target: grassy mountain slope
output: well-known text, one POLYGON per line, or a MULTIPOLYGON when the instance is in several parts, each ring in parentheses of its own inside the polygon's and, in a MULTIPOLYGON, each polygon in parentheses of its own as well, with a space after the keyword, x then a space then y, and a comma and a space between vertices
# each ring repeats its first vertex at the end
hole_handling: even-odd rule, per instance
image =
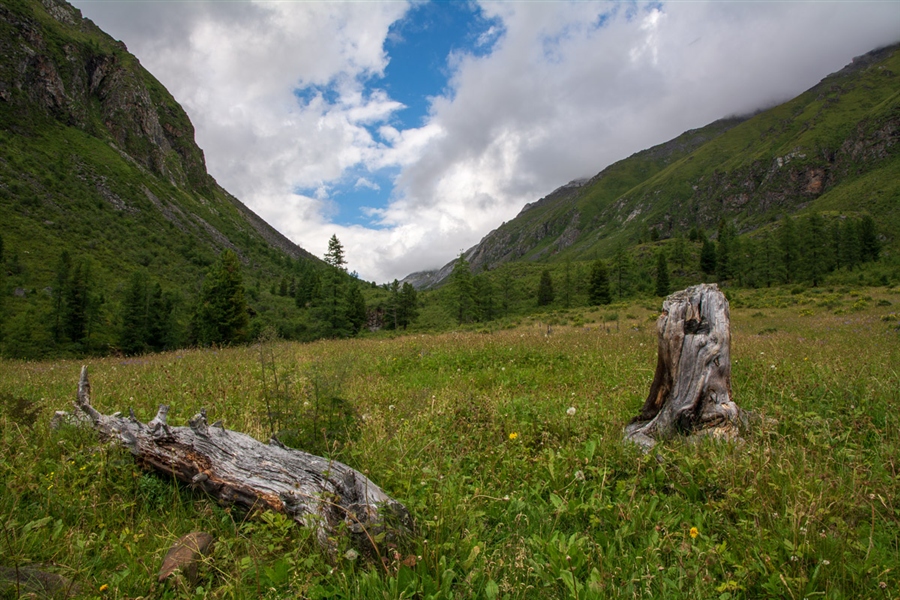
MULTIPOLYGON (((880 234, 891 248, 900 242, 900 144, 900 47, 894 46, 867 54, 790 101, 747 118, 723 119, 617 162, 587 181, 573 182, 525 208, 516 218, 502 225, 465 254, 475 271, 514 261, 554 262, 609 257, 619 245, 630 246, 647 239, 652 228, 663 240, 695 227, 713 231, 722 218, 731 221, 741 233, 753 231, 780 217, 808 211, 834 211, 845 214, 868 212, 878 217, 880 234)), ((419 285, 434 285, 450 273, 446 267, 430 277, 418 277, 419 285)))
POLYGON ((247 287, 267 288, 299 261, 322 262, 284 237, 222 188, 206 171, 203 153, 194 142, 194 130, 186 114, 160 83, 119 43, 110 38, 68 4, 54 0, 4 0, 0 5, 0 146, 0 211, 5 262, 4 320, 32 320, 47 307, 58 259, 63 250, 90 265, 92 282, 107 304, 116 302, 132 271, 142 267, 167 290, 189 299, 197 292, 206 269, 223 249, 236 251, 249 275, 247 287))

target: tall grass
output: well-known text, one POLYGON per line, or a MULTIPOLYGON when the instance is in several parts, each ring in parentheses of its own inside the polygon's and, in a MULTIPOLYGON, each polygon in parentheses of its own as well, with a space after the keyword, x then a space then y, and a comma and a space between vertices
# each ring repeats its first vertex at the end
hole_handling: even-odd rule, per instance
POLYGON ((639 410, 652 378, 656 355, 653 302, 557 315, 554 327, 528 320, 510 329, 296 344, 269 339, 246 348, 161 354, 134 359, 102 358, 89 362, 95 405, 105 413, 133 407, 141 420, 152 418, 159 403, 170 403, 169 423, 179 425, 204 406, 212 419, 261 439, 288 428, 304 446, 357 467, 412 511, 418 528, 408 541, 380 549, 385 565, 367 563, 341 548, 336 561, 329 560, 306 531, 280 516, 219 507, 201 493, 138 469, 129 454, 80 429, 49 430, 49 417, 72 400, 80 364, 71 362, 0 362, 0 567, 37 563, 76 580, 88 597, 511 598, 898 598, 900 542, 900 417, 900 291, 870 290, 750 293, 733 301, 733 388, 739 406, 772 417, 741 444, 671 442, 646 455, 622 442, 622 426, 639 410), (154 583, 163 555, 176 537, 197 529, 212 532, 218 541, 202 568, 200 588, 154 583))

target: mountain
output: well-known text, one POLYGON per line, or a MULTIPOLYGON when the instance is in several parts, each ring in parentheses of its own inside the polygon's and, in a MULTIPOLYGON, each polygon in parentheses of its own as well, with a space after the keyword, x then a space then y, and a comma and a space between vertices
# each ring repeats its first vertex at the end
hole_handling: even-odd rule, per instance
POLYGON ((197 292, 206 270, 225 248, 234 251, 242 263, 248 289, 260 291, 307 263, 318 269, 323 263, 279 233, 224 189, 207 172, 203 152, 195 143, 193 126, 181 106, 120 42, 115 41, 63 0, 1 0, 0 13, 0 215, 4 270, 2 309, 7 328, 21 330, 47 313, 62 252, 89 267, 92 285, 106 309, 98 313, 96 330, 112 330, 116 305, 133 271, 141 268, 166 291, 182 297, 186 305, 197 292))
MULTIPOLYGON (((722 219, 731 222, 740 233, 752 232, 783 216, 812 211, 851 214, 866 212, 878 217, 880 234, 891 248, 897 243, 900 230, 900 83, 900 46, 896 45, 865 54, 794 99, 750 116, 723 119, 621 160, 587 180, 573 181, 525 207, 515 218, 491 232, 464 254, 474 271, 491 269, 506 263, 522 261, 556 262, 610 257, 619 246, 629 247, 653 237, 666 239, 696 228, 713 233, 722 219)), ((437 286, 453 271, 452 261, 439 270, 410 274, 405 280, 422 289, 437 286)))

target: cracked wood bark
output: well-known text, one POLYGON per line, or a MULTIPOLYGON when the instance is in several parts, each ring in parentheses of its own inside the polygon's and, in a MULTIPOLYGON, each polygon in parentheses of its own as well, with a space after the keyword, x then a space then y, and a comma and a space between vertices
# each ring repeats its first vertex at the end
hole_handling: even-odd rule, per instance
POLYGON ((91 406, 87 367, 82 367, 76 405, 90 420, 91 425, 103 435, 116 439, 132 452, 141 466, 199 487, 223 504, 236 504, 251 508, 271 509, 288 515, 302 525, 314 528, 321 545, 331 551, 335 545, 329 540, 343 523, 358 547, 373 550, 374 536, 382 531, 392 535, 408 530, 411 524, 408 512, 402 504, 394 500, 362 474, 344 464, 283 446, 275 438, 266 445, 247 435, 223 428, 219 422, 208 426, 205 409, 190 419, 188 427, 171 427, 165 422, 169 406, 161 405, 155 418, 146 424, 139 422, 132 411, 130 417, 102 414, 91 406))
POLYGON ((658 341, 658 359, 655 375, 647 398, 639 414, 625 428, 625 438, 649 450, 657 441, 681 434, 708 435, 721 439, 736 439, 747 420, 747 414, 733 402, 731 386, 730 333, 729 305, 724 295, 715 284, 700 284, 672 294, 663 302, 663 311, 657 321, 658 341))

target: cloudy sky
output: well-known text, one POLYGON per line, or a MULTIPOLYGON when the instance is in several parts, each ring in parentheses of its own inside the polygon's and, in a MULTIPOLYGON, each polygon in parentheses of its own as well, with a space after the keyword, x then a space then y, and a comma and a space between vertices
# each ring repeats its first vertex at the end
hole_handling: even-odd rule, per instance
POLYGON ((314 254, 322 256, 333 233, 343 242, 351 269, 367 280, 382 282, 445 264, 530 203, 571 180, 592 175, 616 160, 722 117, 749 112, 790 98, 869 50, 900 40, 900 1, 563 2, 392 2, 73 0, 73 4, 112 36, 121 40, 170 91, 190 115, 212 176, 280 231, 314 254))

